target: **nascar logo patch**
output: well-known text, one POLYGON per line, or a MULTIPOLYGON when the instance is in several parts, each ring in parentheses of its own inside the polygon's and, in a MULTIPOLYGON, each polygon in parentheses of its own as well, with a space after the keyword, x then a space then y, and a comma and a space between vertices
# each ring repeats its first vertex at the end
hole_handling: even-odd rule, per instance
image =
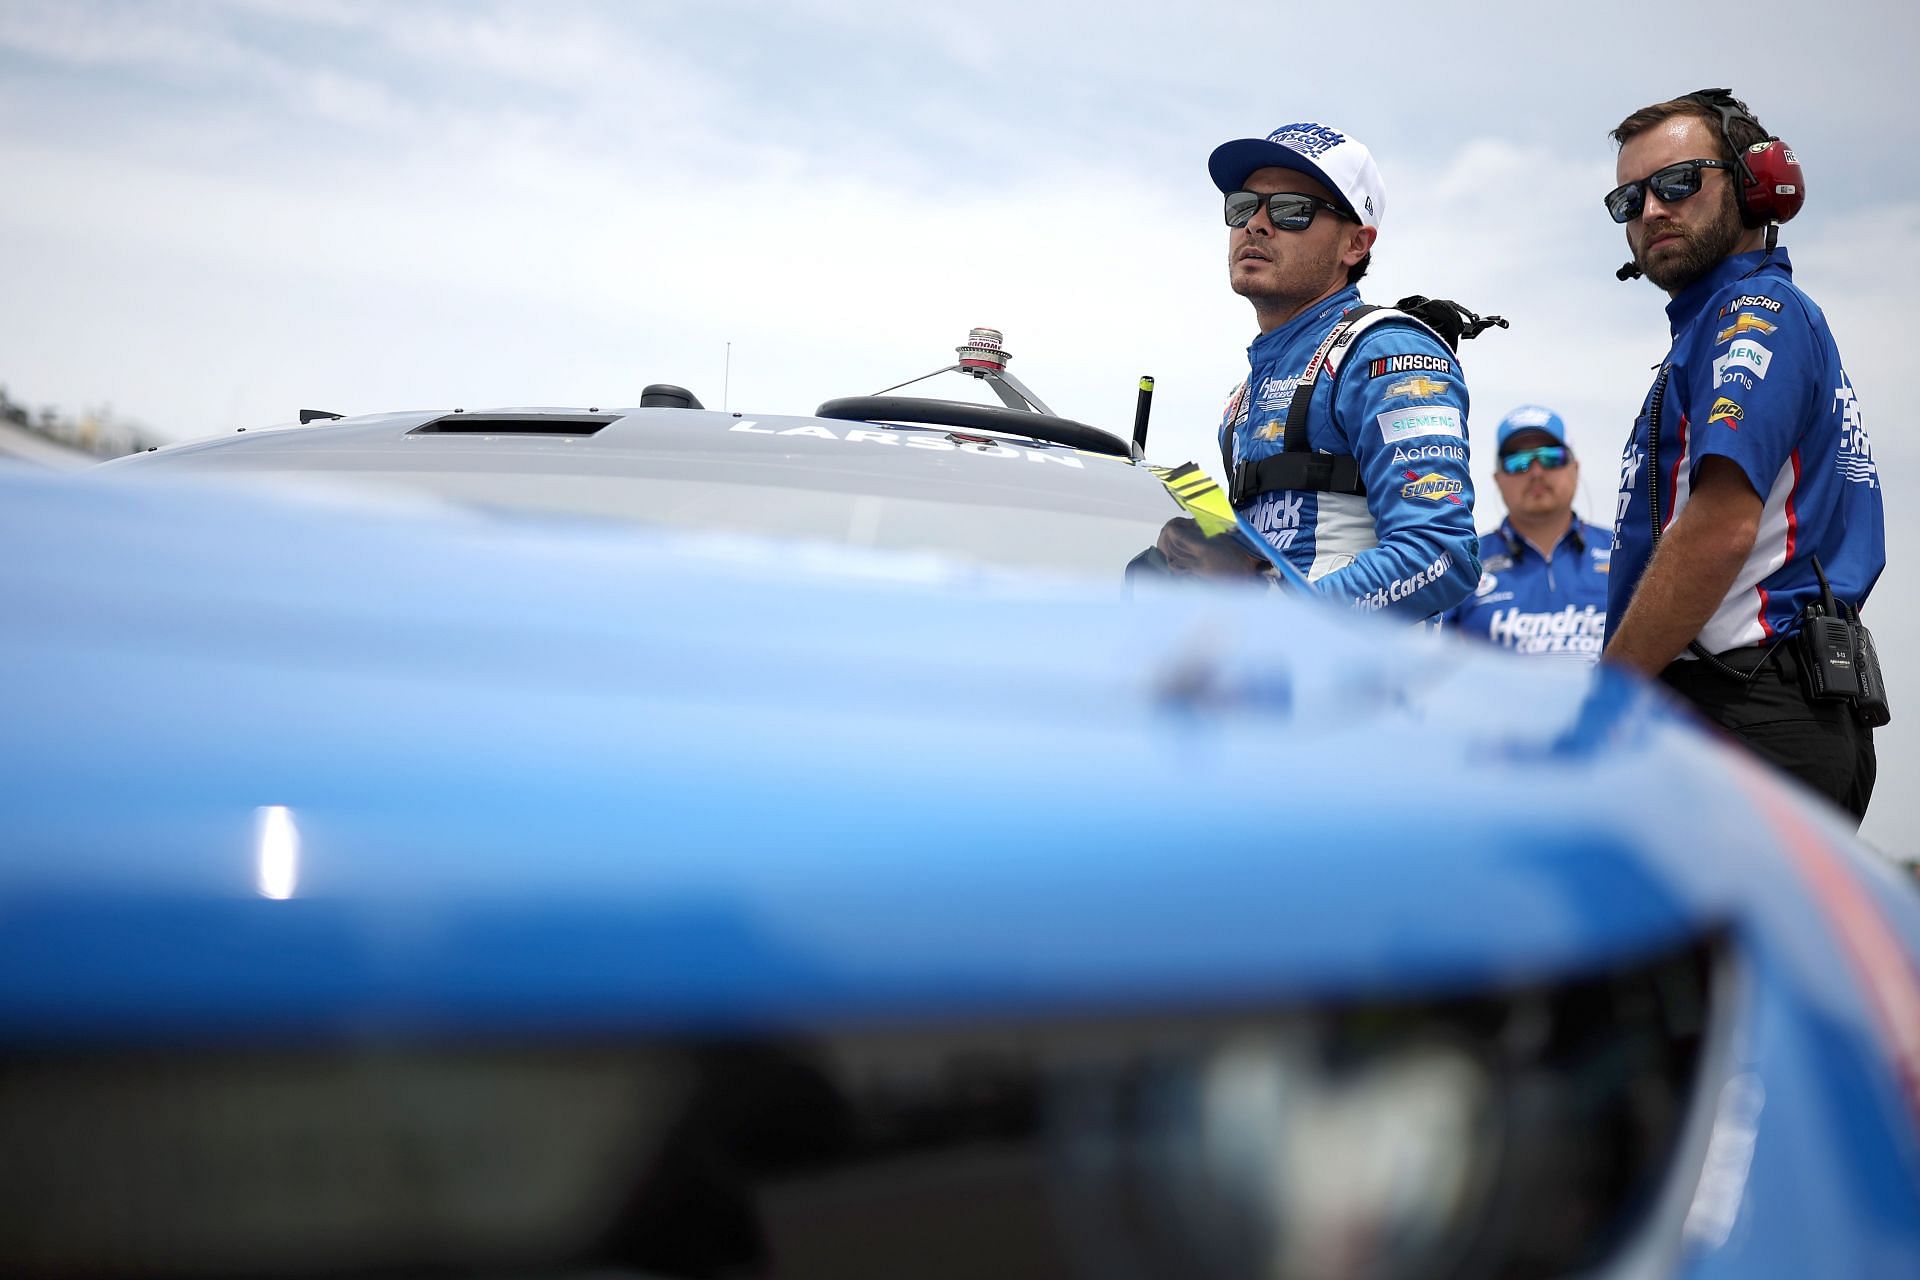
POLYGON ((1445 358, 1423 354, 1412 354, 1371 360, 1368 365, 1368 373, 1370 378, 1420 372, 1449 374, 1453 372, 1452 365, 1445 358))

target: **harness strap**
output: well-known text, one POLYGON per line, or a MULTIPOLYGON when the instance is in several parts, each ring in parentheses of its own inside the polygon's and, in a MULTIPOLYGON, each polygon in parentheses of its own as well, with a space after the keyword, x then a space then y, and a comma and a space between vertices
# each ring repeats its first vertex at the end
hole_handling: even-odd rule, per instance
POLYGON ((1364 304, 1349 311, 1324 336, 1293 391, 1285 431, 1283 453, 1262 459, 1235 464, 1232 451, 1239 406, 1249 395, 1252 388, 1244 382, 1229 413, 1229 427, 1222 442, 1223 464, 1229 479, 1229 498, 1235 509, 1247 508, 1260 493, 1278 490, 1303 490, 1364 496, 1366 491, 1356 458, 1350 455, 1314 452, 1309 449, 1307 427, 1312 395, 1323 367, 1337 381, 1345 349, 1366 330, 1381 322, 1404 322, 1418 326, 1445 343, 1446 339, 1418 318, 1400 310, 1364 304))

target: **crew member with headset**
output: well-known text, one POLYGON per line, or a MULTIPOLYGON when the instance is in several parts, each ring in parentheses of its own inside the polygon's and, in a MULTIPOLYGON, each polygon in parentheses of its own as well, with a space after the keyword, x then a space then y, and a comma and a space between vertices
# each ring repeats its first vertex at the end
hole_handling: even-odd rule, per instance
POLYGON ((1580 474, 1561 416, 1545 407, 1528 405, 1511 411, 1495 432, 1498 457, 1495 480, 1508 512, 1496 530, 1479 535, 1483 574, 1474 593, 1443 616, 1443 626, 1522 654, 1564 657, 1591 664, 1599 659, 1604 631, 1613 532, 1578 520, 1572 508, 1580 474))
POLYGON ((1776 244, 1777 226, 1796 214, 1804 198, 1804 179, 1792 149, 1769 133, 1727 89, 1707 89, 1641 108, 1616 127, 1618 186, 1604 200, 1634 254, 1620 278, 1642 275, 1667 293, 1672 342, 1623 451, 1604 659, 1660 677, 1754 751, 1830 797, 1860 820, 1872 795, 1876 766, 1871 728, 1888 717, 1871 639, 1857 617, 1885 562, 1883 498, 1861 410, 1822 311, 1796 284, 1787 251, 1776 244))
POLYGON ((1210 155, 1209 173, 1224 197, 1230 287, 1252 303, 1260 332, 1248 349, 1250 372, 1228 404, 1218 431, 1232 504, 1261 537, 1305 576, 1317 591, 1364 612, 1388 610, 1415 620, 1430 617, 1457 603, 1479 579, 1467 442, 1468 393, 1453 351, 1443 335, 1401 311, 1365 306, 1356 286, 1367 269, 1384 213, 1385 187, 1369 149, 1349 135, 1320 123, 1285 124, 1265 137, 1226 141, 1210 155))

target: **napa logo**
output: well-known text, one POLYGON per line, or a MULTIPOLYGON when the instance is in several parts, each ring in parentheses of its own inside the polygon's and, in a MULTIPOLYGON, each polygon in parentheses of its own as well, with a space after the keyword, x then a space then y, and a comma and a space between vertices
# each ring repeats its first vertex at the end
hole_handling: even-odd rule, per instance
POLYGON ((1409 470, 1403 473, 1409 482, 1400 489, 1400 496, 1411 499, 1416 498, 1434 502, 1447 501, 1461 506, 1460 494, 1464 488, 1463 481, 1431 472, 1420 474, 1409 470))

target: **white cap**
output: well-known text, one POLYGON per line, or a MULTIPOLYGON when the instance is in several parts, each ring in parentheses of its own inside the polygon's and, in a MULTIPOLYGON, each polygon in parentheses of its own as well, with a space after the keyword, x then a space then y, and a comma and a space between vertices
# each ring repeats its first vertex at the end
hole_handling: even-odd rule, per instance
POLYGON ((1241 190, 1248 175, 1262 167, 1279 166, 1301 172, 1323 183, 1363 225, 1378 228, 1384 216, 1385 186, 1370 151, 1356 139, 1328 126, 1307 122, 1283 125, 1262 139, 1237 139, 1216 147, 1209 160, 1209 173, 1223 194, 1241 190))

